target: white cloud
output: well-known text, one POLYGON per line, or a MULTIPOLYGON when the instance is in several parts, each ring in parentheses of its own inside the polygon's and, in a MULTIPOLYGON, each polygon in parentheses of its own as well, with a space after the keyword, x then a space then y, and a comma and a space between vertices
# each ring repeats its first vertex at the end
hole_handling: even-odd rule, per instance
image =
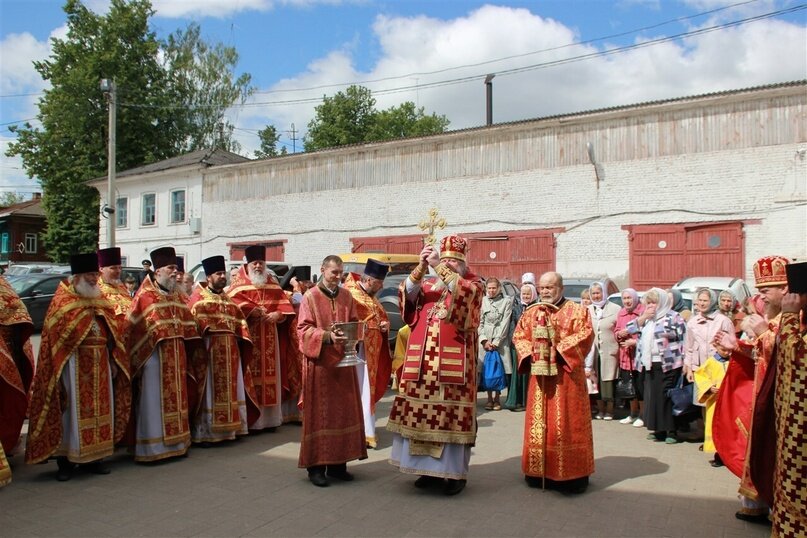
MULTIPOLYGON (((373 29, 381 47, 380 58, 369 73, 357 72, 349 47, 333 52, 308 66, 295 77, 278 82, 266 90, 276 91, 355 81, 366 81, 415 73, 405 78, 364 84, 372 89, 381 109, 409 100, 450 118, 452 130, 485 124, 485 91, 483 80, 486 73, 500 73, 494 80, 494 121, 503 122, 640 102, 807 78, 806 26, 773 19, 603 57, 511 75, 502 73, 506 70, 595 52, 611 48, 604 44, 556 48, 580 39, 570 27, 525 9, 485 6, 459 18, 447 21, 426 17, 377 17, 373 29), (545 52, 433 74, 429 72, 544 50, 545 52), (424 83, 475 76, 471 82, 424 89, 424 83), (382 90, 418 84, 422 88, 383 95, 382 90)), ((237 125, 257 129, 271 123, 285 131, 293 121, 298 129, 304 128, 313 115, 315 104, 278 105, 241 109, 237 125)), ((252 102, 282 101, 333 94, 339 87, 296 93, 262 93, 253 97, 252 102)), ((257 145, 256 136, 242 138, 244 146, 257 145)), ((658 35, 635 40, 638 44, 662 35, 658 35)), ((715 24, 715 20, 701 23, 704 28, 715 24)))

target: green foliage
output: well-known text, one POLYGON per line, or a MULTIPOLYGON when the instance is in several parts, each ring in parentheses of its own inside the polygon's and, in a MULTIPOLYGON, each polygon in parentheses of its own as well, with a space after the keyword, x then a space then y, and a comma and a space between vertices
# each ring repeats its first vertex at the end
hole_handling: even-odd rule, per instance
POLYGON ((12 205, 26 201, 26 199, 24 196, 12 191, 5 191, 0 194, 0 208, 8 207, 12 205))
POLYGON ((287 154, 287 150, 285 146, 282 146, 280 150, 277 149, 277 145, 280 138, 276 128, 272 125, 269 125, 257 133, 261 141, 260 145, 260 149, 254 152, 255 157, 260 159, 265 158, 270 158, 287 154))
POLYGON ((215 145, 233 150, 232 125, 219 126, 223 110, 248 96, 250 75, 242 75, 233 81, 232 71, 238 59, 234 49, 219 45, 209 46, 200 39, 198 26, 192 24, 186 32, 177 32, 167 40, 162 61, 160 55, 161 44, 149 26, 149 19, 154 13, 149 0, 111 0, 107 15, 98 15, 87 9, 80 0, 67 0, 64 6, 68 29, 66 38, 52 40, 52 54, 48 59, 34 64, 37 71, 52 86, 38 102, 40 127, 35 128, 28 124, 11 129, 18 137, 8 148, 7 156, 20 155, 28 176, 39 180, 43 189, 43 206, 48 219, 48 228, 42 237, 49 254, 56 262, 66 262, 71 254, 95 250, 98 240, 99 196, 97 191, 86 186, 86 181, 107 175, 108 108, 105 96, 98 86, 101 78, 114 80, 117 88, 116 168, 125 170, 174 156, 184 151, 215 145), (187 107, 188 103, 207 103, 208 107, 187 107))
POLYGON ((176 120, 186 137, 180 148, 182 152, 215 147, 237 152, 242 148, 232 137, 234 126, 223 116, 226 109, 236 103, 243 104, 255 89, 250 86, 251 75, 244 73, 234 79, 233 71, 240 57, 234 47, 227 47, 220 43, 211 45, 202 39, 200 25, 191 22, 184 31, 178 30, 169 36, 164 44, 165 68, 175 100, 187 106, 176 111, 176 120))
POLYGON ((305 151, 310 151, 350 144, 386 140, 414 136, 419 136, 444 132, 450 121, 444 116, 426 115, 423 108, 417 109, 413 103, 409 101, 382 111, 375 110, 375 101, 369 89, 354 85, 347 88, 345 92, 338 92, 332 97, 324 96, 323 103, 315 108, 315 117, 308 123, 308 131, 304 140, 305 151))

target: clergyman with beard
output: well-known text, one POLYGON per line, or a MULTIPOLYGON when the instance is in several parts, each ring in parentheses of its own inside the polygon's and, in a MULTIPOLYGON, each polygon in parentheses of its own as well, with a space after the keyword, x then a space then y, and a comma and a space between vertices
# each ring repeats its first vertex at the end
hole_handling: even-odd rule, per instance
POLYGON ((111 302, 104 298, 98 286, 99 275, 98 256, 94 252, 70 256, 71 275, 69 282, 62 282, 54 295, 44 321, 36 372, 33 383, 29 411, 29 428, 26 450, 26 463, 38 463, 56 455, 59 482, 72 478, 76 465, 83 465, 89 472, 107 475, 110 471, 101 460, 113 454, 115 442, 122 437, 128 420, 131 388, 121 329, 111 302))
POLYGON ((151 252, 154 271, 143 282, 135 297, 125 325, 133 379, 138 382, 140 389, 133 404, 136 443, 135 448, 135 461, 145 462, 185 455, 191 442, 190 421, 191 409, 195 409, 198 399, 199 373, 204 367, 204 355, 199 353, 201 342, 195 321, 188 307, 177 290, 177 270, 175 250, 171 247, 164 247, 151 252))
POLYGON ((104 297, 110 301, 114 307, 116 315, 121 322, 125 320, 132 303, 132 296, 127 288, 121 281, 121 274, 122 270, 121 263, 121 251, 119 247, 113 247, 109 248, 101 249, 97 252, 100 271, 100 277, 98 281, 98 285, 104 297))
POLYGON ((300 359, 296 336, 296 316, 293 306, 279 285, 267 270, 265 260, 265 246, 257 245, 245 248, 246 265, 242 266, 226 292, 240 308, 247 321, 253 345, 253 351, 249 369, 255 387, 259 413, 249 424, 249 429, 255 431, 273 431, 284 422, 284 417, 298 417, 297 404, 300 382, 300 359))
POLYGON ((214 256, 201 260, 207 277, 206 285, 198 287, 190 297, 188 304, 202 336, 207 360, 204 387, 202 392, 200 409, 192 421, 192 441, 203 447, 209 447, 213 443, 235 439, 237 435, 246 435, 248 431, 248 415, 258 415, 255 394, 247 366, 252 353, 252 344, 247 323, 240 309, 224 291, 227 277, 224 256, 214 256))

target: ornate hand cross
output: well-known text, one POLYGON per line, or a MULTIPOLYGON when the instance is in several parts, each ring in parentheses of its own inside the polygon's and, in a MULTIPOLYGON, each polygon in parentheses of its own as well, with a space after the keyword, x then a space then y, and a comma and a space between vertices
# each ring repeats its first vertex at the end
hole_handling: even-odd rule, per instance
POLYGON ((447 224, 446 220, 443 218, 438 218, 438 211, 436 207, 429 210, 429 218, 420 222, 418 226, 422 231, 428 231, 428 235, 424 239, 424 245, 434 245, 436 242, 435 230, 445 228, 447 224))

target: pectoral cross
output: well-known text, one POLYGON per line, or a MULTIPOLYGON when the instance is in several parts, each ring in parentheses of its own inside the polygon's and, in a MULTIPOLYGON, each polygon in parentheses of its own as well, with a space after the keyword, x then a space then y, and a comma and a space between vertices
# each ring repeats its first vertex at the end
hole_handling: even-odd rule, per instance
POLYGON ((438 211, 436 207, 429 210, 429 218, 420 222, 418 226, 421 230, 426 231, 428 230, 428 234, 424 239, 424 245, 434 245, 436 242, 435 230, 445 228, 447 224, 446 220, 442 217, 438 218, 438 211))

